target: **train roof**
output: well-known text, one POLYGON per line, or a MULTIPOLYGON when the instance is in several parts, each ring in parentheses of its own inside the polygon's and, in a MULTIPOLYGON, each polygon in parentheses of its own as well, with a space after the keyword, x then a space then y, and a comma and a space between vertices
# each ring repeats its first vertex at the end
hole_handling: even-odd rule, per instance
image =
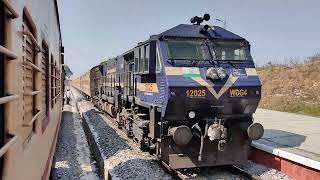
MULTIPOLYGON (((147 40, 142 42, 139 42, 136 47, 140 46, 153 40, 157 40, 162 37, 184 38, 205 38, 214 39, 233 40, 244 40, 246 39, 225 29, 221 27, 217 26, 212 26, 211 25, 206 34, 202 34, 198 31, 204 27, 204 25, 181 24, 180 24, 159 34, 153 35, 147 40)), ((133 52, 133 49, 131 49, 122 54, 123 55, 133 52)))
POLYGON ((212 26, 211 25, 206 34, 202 34, 198 31, 204 27, 204 25, 195 25, 181 24, 172 28, 157 35, 155 36, 158 37, 158 38, 162 36, 167 37, 176 37, 203 38, 221 39, 232 40, 245 40, 244 38, 233 33, 221 27, 217 26, 212 26))

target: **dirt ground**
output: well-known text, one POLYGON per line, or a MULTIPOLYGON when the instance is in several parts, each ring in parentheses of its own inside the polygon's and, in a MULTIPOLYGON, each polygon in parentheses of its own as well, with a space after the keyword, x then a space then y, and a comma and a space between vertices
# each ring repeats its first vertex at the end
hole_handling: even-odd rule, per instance
POLYGON ((290 112, 294 113, 298 113, 315 116, 320 116, 320 56, 316 56, 311 60, 305 62, 301 64, 285 65, 275 65, 270 63, 258 69, 258 73, 262 84, 262 99, 259 106, 261 108, 271 109, 273 110, 290 112))

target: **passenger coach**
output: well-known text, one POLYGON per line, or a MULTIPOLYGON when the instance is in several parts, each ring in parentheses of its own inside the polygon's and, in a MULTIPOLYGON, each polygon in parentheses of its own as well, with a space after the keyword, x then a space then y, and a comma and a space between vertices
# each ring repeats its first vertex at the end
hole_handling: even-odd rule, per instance
POLYGON ((56 143, 60 121, 62 105, 62 95, 63 91, 61 87, 62 77, 63 51, 59 19, 58 9, 56 0, 2 0, 0 3, 0 155, 1 159, 0 164, 0 179, 9 180, 19 180, 23 179, 27 180, 48 179, 50 174, 51 165, 56 143))

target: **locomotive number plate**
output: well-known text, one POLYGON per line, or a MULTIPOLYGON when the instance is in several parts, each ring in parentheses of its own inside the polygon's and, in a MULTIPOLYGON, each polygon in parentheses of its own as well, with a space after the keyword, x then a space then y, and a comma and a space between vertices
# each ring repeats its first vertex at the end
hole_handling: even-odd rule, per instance
POLYGON ((247 89, 230 89, 230 97, 243 97, 247 96, 248 92, 247 93, 247 89))
POLYGON ((206 91, 204 90, 200 90, 194 89, 196 90, 186 90, 186 96, 191 97, 202 97, 206 96, 206 91))

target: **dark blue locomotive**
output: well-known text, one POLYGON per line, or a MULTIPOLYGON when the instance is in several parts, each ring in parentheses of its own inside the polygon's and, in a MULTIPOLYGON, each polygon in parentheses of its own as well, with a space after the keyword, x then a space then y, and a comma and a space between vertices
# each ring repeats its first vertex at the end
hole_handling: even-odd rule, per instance
POLYGON ((107 64, 94 67, 90 74, 91 81, 90 86, 92 98, 97 107, 114 117, 119 127, 125 130, 129 136, 140 143, 142 149, 154 151, 159 158, 173 169, 230 164, 246 161, 249 153, 251 140, 260 138, 263 133, 263 127, 257 123, 253 123, 252 115, 255 111, 261 97, 261 84, 250 53, 250 45, 248 41, 241 37, 218 26, 199 25, 204 20, 208 20, 209 16, 205 14, 204 18, 198 17, 192 18, 192 25, 181 24, 160 34, 151 36, 147 41, 139 43, 136 47, 111 60, 107 64))

